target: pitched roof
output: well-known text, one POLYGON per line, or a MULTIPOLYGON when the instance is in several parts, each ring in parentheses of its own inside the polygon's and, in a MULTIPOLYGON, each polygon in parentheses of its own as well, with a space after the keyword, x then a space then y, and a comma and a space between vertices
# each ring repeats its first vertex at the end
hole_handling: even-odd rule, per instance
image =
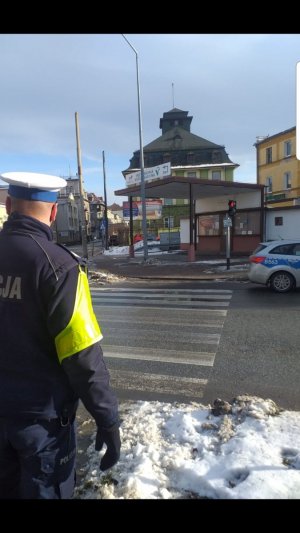
MULTIPOLYGON (((254 145, 255 147, 264 143, 268 143, 271 140, 276 137, 281 136, 288 133, 291 133, 296 130, 296 126, 293 127, 288 129, 274 134, 270 136, 271 135, 268 135, 262 138, 261 140, 257 140, 256 144, 255 142, 254 145)), ((257 139, 259 139, 258 136, 257 139)))
POLYGON ((188 112, 186 111, 184 111, 178 108, 175 107, 173 108, 169 111, 163 114, 175 113, 179 113, 177 112, 188 114, 188 112))
POLYGON ((168 131, 144 147, 144 152, 151 151, 162 151, 166 152, 170 150, 178 149, 182 150, 195 149, 218 149, 225 147, 214 143, 196 135, 178 126, 172 128, 168 131))
POLYGON ((117 210, 121 210, 124 208, 116 203, 114 203, 111 205, 107 207, 112 211, 116 210, 119 211, 117 210))
MULTIPOLYGON (((169 111, 163 113, 163 117, 160 120, 167 118, 169 118, 171 114, 173 119, 175 116, 181 118, 186 118, 188 115, 188 111, 184 111, 180 109, 176 108, 174 108, 169 111)), ((188 117, 191 119, 194 117, 188 117)))

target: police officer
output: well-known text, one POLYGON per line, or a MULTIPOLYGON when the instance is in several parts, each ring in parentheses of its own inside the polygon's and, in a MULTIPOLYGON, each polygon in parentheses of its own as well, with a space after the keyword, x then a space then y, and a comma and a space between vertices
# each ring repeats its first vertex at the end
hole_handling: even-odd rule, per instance
POLYGON ((66 181, 59 177, 32 173, 7 173, 0 176, 9 186, 6 207, 9 216, 0 233, 0 321, 1 327, 0 350, 0 499, 63 499, 72 497, 75 483, 75 461, 76 451, 75 418, 79 398, 96 421, 97 431, 95 449, 100 450, 106 443, 106 451, 100 462, 101 471, 110 468, 118 461, 120 454, 119 416, 117 400, 109 384, 109 374, 105 365, 100 343, 102 335, 93 310, 86 272, 82 261, 62 246, 55 244, 50 226, 55 219, 57 211, 57 191, 66 185, 66 181))

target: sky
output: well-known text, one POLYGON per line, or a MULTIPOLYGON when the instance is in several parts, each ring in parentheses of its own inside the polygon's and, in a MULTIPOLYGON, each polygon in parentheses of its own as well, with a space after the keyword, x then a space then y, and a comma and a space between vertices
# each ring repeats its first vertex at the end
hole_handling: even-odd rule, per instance
MULTIPOLYGON (((120 203, 128 197, 114 197, 114 191, 126 187, 122 171, 128 168, 133 152, 139 149, 139 133, 136 67, 136 55, 121 34, 0 34, 0 113, 1 119, 0 142, 0 173, 16 171, 38 172, 63 176, 75 175, 77 171, 75 112, 78 112, 84 184, 86 191, 103 196, 103 167, 102 152, 105 152, 106 187, 108 204, 115 202, 120 203)), ((300 34, 125 34, 138 53, 143 144, 144 146, 160 136, 159 122, 164 113, 176 107, 192 115, 191 132, 215 143, 224 145, 231 160, 241 166, 235 171, 235 181, 255 183, 256 179, 256 151, 254 145, 257 136, 272 135, 296 125, 296 64, 300 59, 300 34)))
POLYGON ((273 401, 244 395, 225 405, 225 409, 212 413, 211 408, 197 403, 181 404, 142 401, 121 404, 120 411, 122 421, 120 430, 122 442, 120 461, 111 469, 105 472, 100 472, 99 465, 105 449, 100 452, 95 452, 95 432, 91 437, 91 443, 85 451, 79 447, 79 453, 86 453, 86 461, 81 481, 76 490, 75 499, 203 499, 300 499, 300 412, 280 411, 273 401))

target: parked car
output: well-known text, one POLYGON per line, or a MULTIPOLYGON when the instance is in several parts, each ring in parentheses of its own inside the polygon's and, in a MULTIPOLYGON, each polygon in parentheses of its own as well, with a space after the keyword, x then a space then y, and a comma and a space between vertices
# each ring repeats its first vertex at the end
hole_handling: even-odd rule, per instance
POLYGON ((248 274, 250 281, 270 286, 275 292, 285 293, 296 287, 300 287, 300 240, 279 240, 281 241, 263 242, 259 245, 249 257, 250 264, 248 274))

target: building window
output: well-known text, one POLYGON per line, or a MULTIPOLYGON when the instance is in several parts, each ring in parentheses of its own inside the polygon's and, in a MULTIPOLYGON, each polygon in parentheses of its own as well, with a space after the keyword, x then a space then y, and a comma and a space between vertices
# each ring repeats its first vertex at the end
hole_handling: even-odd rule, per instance
POLYGON ((235 235, 259 235, 260 231, 260 213, 255 211, 256 212, 249 212, 237 213, 234 218, 234 231, 235 235))
POLYGON ((197 177, 197 173, 195 172, 187 172, 187 177, 191 178, 195 178, 197 177))
POLYGON ((174 228, 174 216, 170 216, 168 217, 164 217, 164 228, 169 229, 174 228))
POLYGON ((286 189, 291 189, 291 172, 285 172, 284 175, 284 181, 283 188, 286 189))
POLYGON ((266 162, 267 164, 272 163, 272 147, 266 149, 266 162))
POLYGON ((291 141, 288 141, 284 142, 284 157, 290 157, 291 155, 292 149, 292 145, 291 141))
POLYGON ((283 217, 275 217, 275 226, 282 226, 283 224, 283 217))
POLYGON ((195 162, 195 154, 193 152, 189 152, 187 155, 187 164, 189 165, 193 165, 195 162))
POLYGON ((198 235, 201 236, 218 236, 220 231, 219 216, 220 215, 206 215, 204 216, 199 216, 198 221, 198 235))
POLYGON ((167 198, 165 198, 164 201, 164 205, 173 205, 173 199, 167 198))
POLYGON ((212 180, 221 180, 221 171, 219 170, 215 170, 217 171, 212 171, 212 180))
POLYGON ((267 193, 271 193, 272 191, 272 177, 267 177, 266 180, 267 193))

